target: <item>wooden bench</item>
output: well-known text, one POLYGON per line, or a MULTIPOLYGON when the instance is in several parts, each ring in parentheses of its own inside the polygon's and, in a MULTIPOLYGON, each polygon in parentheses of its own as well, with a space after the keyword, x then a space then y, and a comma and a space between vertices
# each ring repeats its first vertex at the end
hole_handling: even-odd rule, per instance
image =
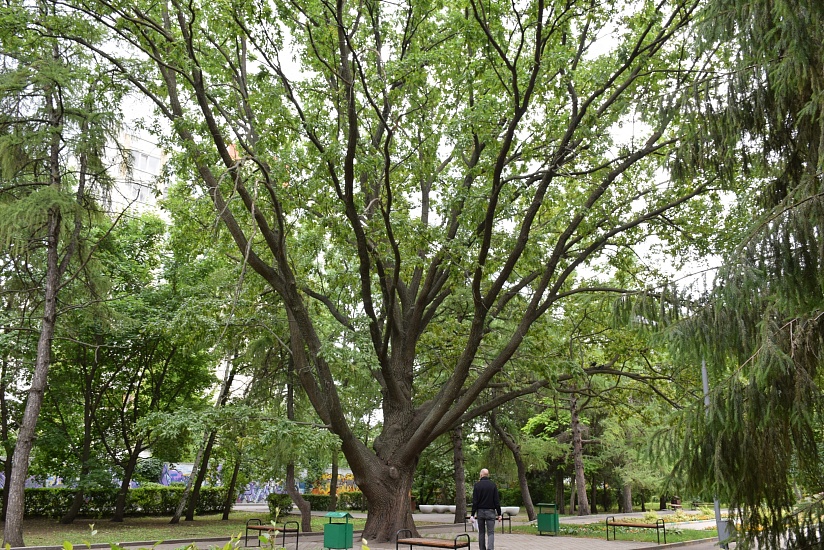
POLYGON ((465 533, 456 535, 453 540, 432 538, 418 538, 412 537, 412 531, 409 529, 402 529, 397 531, 396 536, 396 550, 399 550, 400 545, 408 545, 410 550, 413 546, 433 548, 453 549, 459 549, 464 548, 471 549, 469 535, 465 533), (403 532, 408 535, 402 538, 403 532))
POLYGON ((654 524, 650 523, 635 523, 627 521, 616 521, 614 516, 609 516, 606 520, 607 541, 610 541, 610 532, 609 528, 612 527, 613 531, 613 540, 616 540, 616 533, 615 528, 619 527, 646 528, 656 530, 659 545, 661 542, 661 532, 663 532, 664 538, 664 542, 666 545, 666 533, 664 521, 663 519, 658 519, 654 524))
MULTIPOLYGON (((503 513, 501 517, 501 534, 505 533, 504 524, 508 522, 509 526, 509 533, 512 534, 512 526, 511 515, 507 513, 503 513)), ((468 530, 468 526, 471 516, 472 515, 466 515, 464 523, 465 531, 466 533, 468 530)))
POLYGON ((692 501, 691 504, 693 510, 696 510, 700 508, 714 508, 714 502, 710 502, 692 501))
MULTIPOLYGON (((295 550, 298 550, 299 543, 300 525, 297 521, 287 521, 280 527, 270 524, 263 524, 261 520, 257 518, 247 519, 244 545, 248 547, 248 540, 250 532, 267 533, 271 533, 276 532, 282 535, 281 546, 285 546, 286 534, 295 534, 295 550), (293 524, 295 527, 288 527, 293 524)), ((257 546, 261 546, 259 536, 254 537, 258 542, 257 546)))

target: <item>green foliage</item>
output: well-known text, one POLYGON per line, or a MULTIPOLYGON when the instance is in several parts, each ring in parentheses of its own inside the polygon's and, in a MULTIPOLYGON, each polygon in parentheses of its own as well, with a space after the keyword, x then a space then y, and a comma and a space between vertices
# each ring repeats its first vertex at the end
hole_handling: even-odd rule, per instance
POLYGON ((163 461, 153 457, 148 458, 143 458, 139 459, 135 469, 135 473, 134 477, 136 481, 143 484, 159 482, 163 469, 163 461))
POLYGON ((337 498, 338 508, 344 510, 351 510, 368 511, 368 504, 362 492, 360 491, 347 491, 338 493, 337 498))
MULTIPOLYGON (((185 487, 165 486, 158 484, 148 484, 129 490, 127 498, 126 515, 172 515, 185 487)), ((70 506, 75 493, 75 489, 65 488, 26 488, 25 493, 25 517, 47 517, 54 518, 61 517, 70 506)), ((82 517, 99 518, 112 515, 119 489, 113 488, 84 490, 85 501, 80 513, 82 517)), ((222 511, 225 498, 225 489, 216 487, 203 487, 198 504, 197 513, 204 514, 222 511)))
POLYGON ((274 517, 277 509, 282 514, 291 512, 294 506, 294 504, 288 494, 273 493, 269 493, 266 500, 271 516, 274 517))
POLYGON ((328 510, 329 506, 331 502, 331 495, 308 494, 302 495, 310 504, 312 510, 320 511, 324 510, 328 510))

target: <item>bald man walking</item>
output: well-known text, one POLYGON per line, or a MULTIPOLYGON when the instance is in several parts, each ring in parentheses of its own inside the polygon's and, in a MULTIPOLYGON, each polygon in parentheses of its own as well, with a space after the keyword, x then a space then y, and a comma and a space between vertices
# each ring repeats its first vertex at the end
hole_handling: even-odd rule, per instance
POLYGON ((479 535, 479 544, 480 550, 494 550, 494 541, 495 521, 501 519, 502 514, 498 489, 494 482, 489 479, 489 470, 485 468, 480 471, 480 480, 474 484, 472 502, 472 517, 477 520, 479 535))

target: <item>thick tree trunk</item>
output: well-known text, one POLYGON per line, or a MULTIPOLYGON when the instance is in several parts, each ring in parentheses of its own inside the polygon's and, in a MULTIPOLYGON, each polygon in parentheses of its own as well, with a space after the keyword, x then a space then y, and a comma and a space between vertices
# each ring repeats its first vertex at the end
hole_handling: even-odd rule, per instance
POLYGON ((328 510, 331 511, 335 511, 337 507, 338 475, 339 475, 339 452, 336 447, 332 457, 332 468, 330 482, 330 498, 328 510))
POLYGON ((631 483, 626 483, 623 487, 622 493, 621 512, 628 513, 632 512, 632 487, 631 483))
POLYGON ((467 496, 466 489, 464 460, 462 427, 459 426, 452 430, 451 435, 453 450, 454 478, 455 488, 455 500, 456 508, 453 522, 457 524, 465 521, 467 510, 467 496))
POLYGON ((582 429, 579 418, 578 399, 575 393, 573 393, 570 400, 571 424, 573 443, 573 457, 575 473, 576 490, 578 497, 578 515, 583 516, 590 515, 590 511, 586 489, 586 482, 584 470, 583 455, 582 429))
POLYGON ((402 469, 395 466, 389 468, 388 476, 376 472, 371 479, 365 476, 356 475, 356 481, 369 502, 369 512, 362 537, 370 541, 383 542, 392 540, 399 529, 410 529, 415 537, 417 532, 412 515, 410 496, 414 471, 414 465, 409 465, 402 469))
POLYGON ((527 469, 520 451, 520 447, 512 436, 501 427, 494 412, 490 414, 490 423, 495 431, 512 454, 516 467, 523 503, 528 516, 529 520, 533 521, 537 518, 531 497, 527 481, 527 469))
POLYGON ((7 480, 5 491, 8 495, 6 520, 3 531, 3 546, 24 547, 23 532, 24 500, 25 481, 28 476, 29 461, 36 433, 36 427, 46 385, 51 356, 51 346, 56 323, 56 301, 60 278, 58 260, 58 246, 61 222, 61 214, 56 207, 48 212, 47 260, 43 312, 34 370, 13 456, 11 478, 7 480))
POLYGON ((304 532, 312 532, 311 519, 311 503, 302 497, 296 486, 295 479, 295 468, 294 463, 287 464, 285 487, 287 493, 298 508, 301 514, 301 530, 304 532))
POLYGON ((228 485, 223 508, 222 520, 225 521, 229 519, 229 515, 232 510, 235 492, 241 461, 241 454, 238 453, 234 464, 231 479, 228 485))

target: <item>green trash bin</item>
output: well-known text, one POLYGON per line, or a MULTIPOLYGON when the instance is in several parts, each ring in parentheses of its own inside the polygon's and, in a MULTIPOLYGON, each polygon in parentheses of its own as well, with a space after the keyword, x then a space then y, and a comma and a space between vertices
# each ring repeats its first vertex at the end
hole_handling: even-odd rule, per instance
POLYGON ((324 548, 329 549, 349 549, 353 548, 353 523, 348 522, 353 516, 347 512, 330 512, 325 515, 330 521, 324 525, 324 548), (332 520, 345 520, 343 521, 334 521, 332 520))
POLYGON ((539 535, 544 533, 542 532, 550 532, 556 535, 559 533, 559 516, 557 511, 557 507, 555 503, 539 503, 538 506, 539 510, 537 516, 537 527, 539 535))

